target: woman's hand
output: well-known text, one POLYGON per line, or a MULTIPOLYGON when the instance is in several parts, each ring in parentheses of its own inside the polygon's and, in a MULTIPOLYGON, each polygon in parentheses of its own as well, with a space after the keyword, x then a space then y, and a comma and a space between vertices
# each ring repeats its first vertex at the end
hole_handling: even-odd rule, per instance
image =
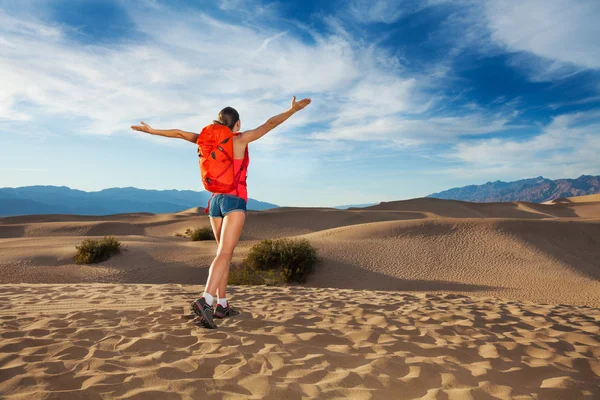
POLYGON ((132 129, 135 130, 142 132, 153 134, 154 132, 153 128, 152 128, 148 125, 142 121, 141 124, 142 125, 135 126, 131 126, 132 129))
POLYGON ((162 130, 152 128, 147 124, 142 121, 140 125, 135 126, 131 126, 131 129, 138 131, 160 136, 171 138, 178 138, 183 139, 192 143, 196 143, 198 139, 199 135, 195 133, 183 131, 178 129, 162 130))
POLYGON ((246 145, 249 143, 259 139, 267 133, 284 122, 295 113, 303 109, 311 103, 311 99, 309 98, 304 99, 297 102, 295 95, 293 97, 290 108, 286 111, 269 119, 262 125, 255 129, 243 132, 237 138, 237 140, 246 145))
POLYGON ((296 112, 301 110, 307 106, 311 103, 311 99, 310 98, 306 98, 297 102, 296 100, 296 96, 293 96, 290 109, 296 112))

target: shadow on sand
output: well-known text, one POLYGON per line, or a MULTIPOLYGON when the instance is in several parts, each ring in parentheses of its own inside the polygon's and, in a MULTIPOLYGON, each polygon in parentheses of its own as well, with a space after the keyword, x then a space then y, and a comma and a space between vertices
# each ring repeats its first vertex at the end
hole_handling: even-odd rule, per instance
POLYGON ((410 291, 429 292, 427 291, 464 292, 491 291, 500 288, 492 286, 467 284, 458 282, 446 281, 402 279, 372 271, 339 261, 327 258, 322 258, 318 266, 318 273, 311 275, 306 283, 306 286, 313 287, 328 287, 344 289, 385 290, 410 291))

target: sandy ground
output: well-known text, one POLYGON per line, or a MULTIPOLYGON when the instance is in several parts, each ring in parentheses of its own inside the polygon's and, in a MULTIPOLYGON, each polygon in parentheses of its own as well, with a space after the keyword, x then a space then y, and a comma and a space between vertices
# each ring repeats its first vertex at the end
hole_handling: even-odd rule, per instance
POLYGON ((514 203, 480 204, 431 199, 384 203, 370 208, 345 210, 288 208, 250 213, 234 262, 240 262, 252 245, 265 238, 300 237, 309 239, 317 249, 322 262, 303 288, 232 287, 229 298, 244 311, 240 317, 221 321, 217 331, 207 331, 182 318, 182 308, 201 291, 215 250, 215 243, 189 241, 174 234, 209 223, 201 208, 173 214, 131 214, 100 217, 48 215, 1 218, 0 228, 0 398, 16 399, 117 398, 161 399, 248 398, 555 399, 600 398, 600 199, 596 196, 558 200, 550 204, 514 203), (92 267, 73 264, 74 249, 84 238, 114 235, 125 244, 125 252, 92 267))
POLYGON ((6 399, 103 399, 199 399, 222 398, 289 399, 311 398, 468 399, 592 399, 600 397, 600 309, 565 305, 548 305, 491 298, 473 298, 461 295, 403 294, 392 292, 304 288, 234 287, 231 298, 244 312, 239 316, 221 321, 217 330, 209 331, 198 327, 195 321, 182 318, 182 305, 194 297, 199 287, 179 284, 155 285, 87 284, 59 285, 20 285, 0 285, 0 390, 6 399))

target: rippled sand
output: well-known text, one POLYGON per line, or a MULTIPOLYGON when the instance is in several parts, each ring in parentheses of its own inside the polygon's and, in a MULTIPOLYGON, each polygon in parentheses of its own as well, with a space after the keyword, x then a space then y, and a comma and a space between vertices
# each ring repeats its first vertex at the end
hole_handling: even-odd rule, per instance
POLYGON ((266 398, 270 399, 323 398, 465 399, 591 399, 600 397, 600 309, 565 305, 551 305, 449 294, 437 295, 334 289, 252 287, 234 288, 230 301, 244 311, 240 316, 218 322, 219 328, 211 332, 196 325, 196 321, 183 318, 187 302, 197 294, 198 286, 174 285, 119 285, 93 284, 63 285, 20 285, 0 285, 0 391, 6 399, 109 399, 149 399, 266 398))

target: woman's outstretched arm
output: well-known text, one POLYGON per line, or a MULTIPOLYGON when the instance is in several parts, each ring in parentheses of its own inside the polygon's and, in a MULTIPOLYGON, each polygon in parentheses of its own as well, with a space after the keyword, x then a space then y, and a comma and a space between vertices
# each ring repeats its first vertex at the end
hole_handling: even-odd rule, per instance
POLYGON ((186 140, 196 144, 199 134, 184 131, 176 129, 168 130, 159 130, 151 128, 150 126, 143 122, 141 122, 141 125, 135 126, 131 126, 132 129, 137 131, 149 133, 149 134, 162 136, 172 138, 178 138, 186 140))
POLYGON ((271 118, 262 125, 255 129, 246 131, 240 134, 239 139, 241 142, 246 144, 254 141, 260 138, 276 127, 281 124, 294 114, 307 106, 311 103, 311 99, 309 98, 304 99, 297 102, 294 95, 292 101, 290 108, 284 112, 271 118))

